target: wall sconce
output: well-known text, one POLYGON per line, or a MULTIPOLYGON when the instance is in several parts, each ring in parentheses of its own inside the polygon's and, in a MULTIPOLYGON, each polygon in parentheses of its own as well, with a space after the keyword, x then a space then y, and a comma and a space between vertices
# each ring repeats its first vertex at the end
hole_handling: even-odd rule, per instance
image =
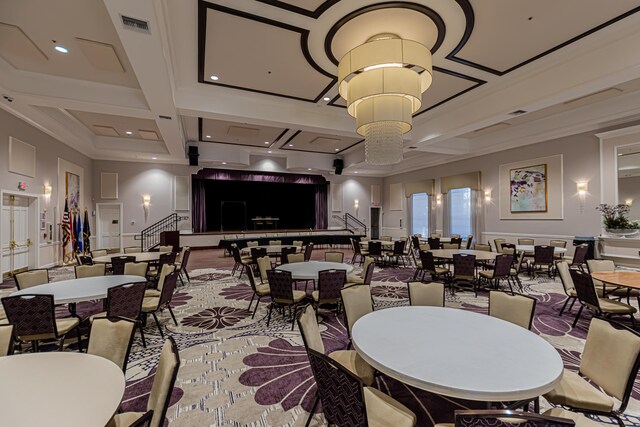
POLYGON ((143 198, 143 205, 145 208, 149 208, 151 199, 151 196, 149 195, 144 195, 143 198))
POLYGON ((44 184, 44 195, 46 196, 50 196, 52 192, 52 187, 48 184, 44 184))
POLYGON ((356 218, 358 218, 359 202, 359 200, 358 199, 354 199, 354 206, 356 213, 356 218))
POLYGON ((485 202, 491 202, 491 192, 492 191, 488 190, 484 192, 485 198, 485 202))
POLYGON ((441 205, 442 200, 442 196, 441 194, 437 194, 436 197, 436 203, 437 205, 441 205))
POLYGON ((625 202, 626 205, 630 207, 633 205, 633 199, 626 199, 625 202))
POLYGON ((577 185, 577 191, 579 195, 583 196, 587 193, 588 189, 588 183, 586 182, 578 182, 577 185))

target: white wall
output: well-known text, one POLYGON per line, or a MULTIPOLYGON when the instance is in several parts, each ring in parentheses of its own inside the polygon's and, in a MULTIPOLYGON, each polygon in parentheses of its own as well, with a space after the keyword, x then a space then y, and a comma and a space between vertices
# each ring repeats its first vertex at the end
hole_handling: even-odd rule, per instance
MULTIPOLYGON (((27 183, 26 193, 40 194, 40 212, 46 211, 46 222, 53 224, 56 229, 61 217, 63 206, 56 206, 59 199, 64 199, 65 187, 65 181, 58 182, 58 157, 84 169, 84 181, 82 187, 84 205, 91 211, 92 189, 91 159, 37 129, 26 122, 0 109, 0 189, 12 191, 17 191, 18 182, 22 181, 27 183), (9 172, 9 136, 11 136, 36 147, 36 174, 33 178, 9 172), (50 196, 44 196, 44 184, 52 186, 52 192, 50 196), (54 219, 54 209, 57 215, 54 219)), ((40 233, 39 244, 39 266, 46 267, 55 265, 61 260, 61 244, 56 238, 49 244, 45 239, 43 233, 40 233)), ((95 230, 94 218, 90 218, 91 229, 95 230)), ((60 232, 54 233, 57 238, 60 232)), ((33 219, 39 221, 39 218, 33 219)))
MULTIPOLYGON (((397 227, 401 218, 403 225, 408 223, 407 211, 389 211, 389 188, 392 183, 407 182, 428 179, 436 179, 436 193, 439 193, 439 181, 441 177, 477 171, 481 172, 482 186, 484 190, 491 190, 492 200, 485 208, 485 229, 480 241, 485 242, 497 237, 504 237, 514 242, 518 236, 534 236, 541 244, 553 238, 561 238, 568 240, 574 236, 598 236, 600 229, 600 217, 595 208, 600 201, 599 162, 599 140, 592 132, 563 138, 451 163, 444 165, 384 178, 384 215, 383 226, 392 229, 397 227), (501 220, 499 214, 499 165, 529 159, 563 153, 564 220, 501 220), (589 191, 582 204, 576 190, 576 182, 588 181, 589 191)), ((432 209, 437 219, 437 229, 442 229, 442 208, 432 209)))

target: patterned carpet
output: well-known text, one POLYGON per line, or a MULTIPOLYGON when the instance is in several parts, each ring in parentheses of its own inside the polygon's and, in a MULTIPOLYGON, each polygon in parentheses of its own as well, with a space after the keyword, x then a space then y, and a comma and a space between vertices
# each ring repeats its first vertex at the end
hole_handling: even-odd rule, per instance
MULTIPOLYGON (((298 329, 291 331, 290 321, 275 313, 269 327, 265 326, 268 303, 262 302, 254 320, 247 309, 252 293, 244 275, 241 280, 230 275, 232 259, 219 257, 217 252, 215 265, 226 265, 213 268, 191 269, 191 283, 178 289, 173 301, 174 311, 178 319, 178 327, 174 324, 167 311, 159 316, 164 332, 173 335, 179 345, 182 362, 167 418, 170 426, 304 426, 314 398, 315 385, 298 329)), ((572 315, 558 316, 558 312, 565 299, 560 282, 543 277, 532 280, 522 276, 525 291, 538 300, 533 330, 556 347, 568 368, 576 370, 591 316, 585 315, 575 328, 571 329, 572 315)), ((383 375, 376 379, 375 386, 403 403, 417 414, 419 426, 430 426, 437 422, 452 422, 454 409, 482 408, 484 404, 441 397, 407 386, 383 375)), ((127 372, 127 388, 122 406, 124 410, 144 410, 163 342, 152 320, 145 330, 148 345, 145 350, 136 337, 127 372)), ((408 304, 406 282, 414 275, 411 268, 376 268, 372 288, 376 310, 408 304)), ((347 338, 343 320, 330 311, 320 310, 319 317, 327 351, 347 347, 347 338)), ((447 294, 446 306, 486 313, 487 306, 486 292, 475 298, 472 292, 458 292, 453 295, 447 294)), ((625 420, 627 426, 640 426, 640 382, 636 382, 625 420)), ((72 268, 64 267, 51 271, 52 281, 73 277, 72 268)), ((85 313, 98 309, 100 303, 82 303, 78 310, 85 313)), ((322 414, 316 414, 311 425, 326 425, 322 414)), ((12 290, 3 285, 0 294, 5 295, 12 290)), ((602 419, 603 424, 614 424, 611 420, 602 419)), ((543 408, 549 406, 542 400, 543 408)))

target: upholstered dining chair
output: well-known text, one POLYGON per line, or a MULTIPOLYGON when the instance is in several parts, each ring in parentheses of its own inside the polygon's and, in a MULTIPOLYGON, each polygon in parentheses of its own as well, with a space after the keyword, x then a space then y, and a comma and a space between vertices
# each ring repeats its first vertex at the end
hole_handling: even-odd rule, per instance
POLYGON ((516 426, 529 427, 573 427, 577 425, 575 421, 567 418, 548 415, 542 415, 534 413, 509 410, 491 410, 456 410, 454 413, 455 420, 454 424, 437 424, 433 427, 455 426, 456 427, 512 427, 516 426))
POLYGON ((124 275, 134 275, 139 276, 146 277, 147 275, 149 264, 148 262, 130 262, 125 264, 124 271, 124 275))
POLYGON ((473 235, 468 235, 466 241, 466 249, 471 249, 473 240, 473 235))
POLYGON ((302 240, 294 240, 291 245, 301 248, 305 245, 304 244, 302 240))
POLYGON ((310 261, 312 254, 314 246, 313 242, 311 242, 305 247, 304 256, 304 261, 310 261))
POLYGON ((48 270, 46 269, 34 269, 25 272, 19 273, 14 275, 14 279, 18 290, 23 290, 35 286, 48 283, 49 279, 48 270))
POLYGON ((383 258, 382 245, 381 241, 369 241, 368 244, 368 248, 369 256, 375 259, 376 263, 377 262, 383 258))
POLYGON ((141 312, 144 317, 150 313, 153 317, 162 338, 165 337, 157 317, 157 312, 167 308, 176 326, 178 325, 174 314, 170 305, 177 283, 177 272, 174 271, 166 276, 161 292, 159 297, 144 297, 142 304, 142 308, 141 312))
POLYGON ((506 243, 507 242, 506 239, 502 238, 496 238, 498 239, 494 239, 494 246, 496 250, 497 253, 502 253, 502 243, 506 243))
POLYGON ((603 316, 620 315, 629 315, 632 323, 635 328, 635 320, 634 315, 637 311, 636 307, 615 300, 599 297, 596 288, 590 275, 578 270, 571 269, 570 274, 575 288, 577 299, 580 302, 581 306, 575 318, 572 326, 575 327, 580 316, 584 308, 594 312, 594 314, 603 316))
POLYGON ((297 253, 293 254, 289 254, 287 255, 287 259, 288 263, 296 263, 303 262, 305 261, 304 254, 302 253, 297 253))
POLYGON ((149 269, 147 273, 147 277, 153 281, 157 281, 159 275, 162 270, 163 266, 169 264, 174 265, 177 255, 175 252, 162 252, 159 257, 158 262, 154 269, 149 269))
POLYGON ((601 427, 602 424, 591 419, 580 413, 558 407, 552 407, 543 413, 542 415, 547 416, 568 419, 573 421, 577 427, 601 427))
POLYGON ((318 398, 310 413, 314 414, 318 401, 322 402, 322 410, 329 425, 346 426, 379 426, 412 427, 416 424, 416 416, 412 411, 391 397, 372 387, 364 387, 361 380, 338 362, 312 349, 307 349, 308 357, 318 390, 318 398))
POLYGON ((257 247, 254 247, 250 248, 252 264, 254 268, 254 273, 257 266, 257 262, 258 258, 261 258, 267 256, 268 258, 268 252, 266 248, 257 247))
POLYGON ((361 265, 362 264, 365 256, 368 256, 368 250, 363 250, 360 244, 360 242, 352 238, 350 238, 351 243, 352 245, 353 255, 351 261, 352 264, 355 264, 359 257, 359 261, 361 265))
POLYGON ((491 246, 488 244, 483 244, 477 243, 473 245, 473 250, 490 252, 492 251, 491 246))
POLYGON ((159 297, 161 293, 162 288, 164 284, 165 279, 168 274, 174 272, 176 268, 174 264, 165 264, 162 268, 155 288, 147 288, 145 291, 145 297, 159 297))
POLYGON ((112 287, 107 290, 107 297, 105 305, 106 311, 95 314, 90 317, 91 321, 96 318, 102 317, 115 318, 126 318, 135 321, 140 331, 143 346, 146 347, 146 344, 141 317, 142 303, 145 296, 147 296, 145 289, 145 283, 142 282, 138 283, 132 283, 120 285, 112 287))
POLYGON ((124 248, 124 252, 125 254, 134 253, 140 253, 142 252, 142 248, 138 246, 134 246, 130 247, 126 247, 124 248))
POLYGON ((288 262, 288 256, 291 254, 296 254, 297 250, 297 248, 293 247, 286 247, 286 246, 281 249, 280 262, 280 264, 287 264, 288 262))
POLYGON ((0 357, 12 355, 14 351, 15 333, 15 326, 11 324, 7 324, 3 325, 0 325, 0 357))
POLYGON ((158 251, 161 253, 166 253, 173 252, 173 246, 171 245, 162 245, 158 247, 158 251))
MULTIPOLYGON (((600 296, 612 296, 621 298, 626 296, 627 300, 628 305, 631 297, 635 297, 640 307, 640 290, 628 288, 617 288, 614 286, 609 285, 608 288, 600 281, 592 278, 597 291, 600 296)), ((612 272, 616 270, 615 262, 611 260, 601 260, 591 259, 586 261, 587 269, 590 274, 598 272, 612 272)))
POLYGON ((95 317, 91 322, 91 326, 88 338, 87 353, 103 357, 113 362, 118 366, 126 373, 127 364, 135 332, 136 322, 130 319, 115 317, 95 317))
POLYGON ((117 257, 111 257, 112 271, 113 275, 124 275, 125 264, 131 262, 135 262, 136 259, 135 256, 115 256, 117 257))
POLYGON ((451 237, 450 242, 450 244, 455 245, 456 245, 456 249, 460 249, 462 244, 462 238, 460 237, 451 237))
POLYGON ((106 249, 96 249, 98 250, 91 251, 91 255, 93 259, 94 258, 105 256, 109 253, 108 252, 106 249))
POLYGON ((249 241, 246 243, 247 247, 254 247, 259 246, 259 242, 257 241, 249 241))
POLYGON ((239 249, 236 244, 231 244, 231 252, 234 259, 234 266, 231 275, 233 276, 237 270, 239 273, 240 278, 245 269, 252 264, 252 256, 242 257, 239 249))
POLYGON ((343 263, 344 261, 344 254, 343 252, 335 251, 328 251, 326 252, 325 253, 325 261, 328 262, 343 263))
POLYGON ((427 241, 427 242, 429 249, 434 250, 441 249, 442 245, 441 247, 440 239, 439 237, 433 238, 434 237, 429 237, 427 241))
POLYGON ((535 245, 535 240, 531 238, 519 238, 517 239, 518 245, 528 245, 532 246, 535 245))
POLYGON ((589 249, 588 244, 583 244, 576 246, 574 250, 574 255, 570 267, 574 267, 578 268, 582 270, 586 261, 587 254, 589 249))
POLYGON ((78 278, 82 278, 102 276, 106 275, 106 264, 102 263, 91 265, 78 265, 74 267, 75 277, 78 278))
POLYGON ((501 280, 506 280, 512 293, 513 289, 511 282, 511 270, 514 258, 514 256, 510 254, 503 254, 505 253, 496 256, 495 261, 494 268, 490 270, 483 270, 479 272, 479 280, 490 283, 488 285, 498 288, 501 280))
POLYGON ((453 254, 453 266, 454 270, 452 278, 452 282, 455 286, 459 286, 461 284, 466 284, 471 285, 477 298, 477 284, 475 274, 475 264, 476 256, 468 254, 453 254))
POLYGON ((606 320, 594 317, 591 321, 577 373, 565 368, 561 381, 552 390, 544 395, 546 400, 555 405, 560 405, 581 412, 605 416, 614 418, 621 427, 625 425, 620 417, 626 409, 640 365, 640 337, 639 333, 616 322, 607 322, 606 320), (614 398, 619 402, 618 408, 614 408, 615 403, 614 398))
MULTIPOLYGON (((271 262, 269 256, 264 256, 257 259, 258 264, 258 270, 260 275, 261 283, 264 284, 268 284, 267 270, 268 271, 272 269, 271 262)), ((289 259, 288 262, 291 263, 291 259, 289 259)), ((255 274, 254 277, 255 280, 255 274)))
POLYGON ((562 315, 568 303, 571 302, 571 304, 568 310, 570 312, 577 298, 577 294, 570 273, 570 268, 566 261, 561 261, 556 264, 556 268, 561 280, 565 294, 568 296, 565 302, 561 308, 559 315, 562 315))
POLYGON ((509 253, 514 254, 516 250, 516 245, 512 243, 504 242, 500 244, 501 246, 501 252, 499 253, 509 253), (507 249, 511 251, 507 252, 506 251, 507 249))
POLYGON ((77 333, 78 345, 78 351, 82 349, 80 332, 78 328, 79 319, 75 317, 56 319, 55 314, 55 308, 53 295, 21 295, 4 297, 2 301, 9 323, 14 325, 17 339, 22 342, 31 342, 33 351, 39 351, 39 340, 58 339, 58 348, 62 350, 67 333, 75 329, 77 333))
MULTIPOLYGON (((432 252, 420 250, 419 255, 422 269, 421 270, 422 275, 420 280, 424 280, 425 273, 429 273, 433 281, 440 279, 446 282, 450 282, 450 270, 445 267, 440 267, 436 265, 434 257, 432 252)), ((416 271, 416 275, 414 275, 414 280, 417 279, 417 275, 418 271, 416 271)))
MULTIPOLYGON (((347 285, 352 284, 365 284, 365 278, 366 280, 369 268, 371 268, 371 274, 370 272, 371 278, 373 274, 373 270, 375 267, 375 258, 367 256, 364 260, 364 264, 362 269, 359 275, 357 274, 347 274, 347 285), (373 265, 372 268, 368 266, 373 265)), ((370 282, 366 284, 370 284, 370 282)))
POLYGON ((460 247, 459 244, 455 243, 442 243, 441 246, 442 249, 456 250, 461 248, 460 247))
MULTIPOLYGON (((563 240, 550 240, 550 246, 552 246, 555 248, 565 248, 566 250, 567 242, 568 241, 563 240)), ((559 260, 560 259, 564 258, 564 253, 554 253, 554 258, 559 260)))
POLYGON ((340 292, 346 282, 346 270, 323 270, 318 272, 317 290, 312 291, 312 296, 316 309, 319 309, 321 305, 331 304, 336 305, 336 311, 340 313, 340 292))
POLYGON ((150 420, 148 427, 161 427, 164 425, 166 414, 168 408, 180 365, 180 358, 177 345, 174 340, 170 335, 165 341, 160 354, 160 358, 149 395, 147 406, 147 412, 128 412, 118 413, 108 422, 107 427, 126 427, 134 425, 145 425, 138 423, 150 420))
POLYGON ((184 287, 184 282, 182 276, 184 275, 190 283, 189 273, 187 269, 191 251, 191 248, 188 246, 184 246, 181 251, 175 263, 176 269, 179 273, 179 279, 184 287))
MULTIPOLYGON (((270 295, 270 290, 268 282, 260 284, 256 284, 252 269, 247 269, 247 275, 249 279, 249 283, 253 293, 249 306, 246 311, 251 311, 251 306, 255 297, 258 297, 255 308, 251 317, 254 318, 258 308, 259 303, 263 297, 270 295)), ((265 278, 266 276, 266 270, 265 272, 265 278)))
POLYGON ((551 278, 555 277, 553 269, 554 263, 554 247, 546 245, 538 245, 534 247, 534 255, 533 260, 530 264, 531 272, 532 277, 535 278, 537 270, 542 271, 545 267, 546 269, 545 273, 551 278))
POLYGON ((510 294, 500 291, 491 290, 489 293, 489 303, 488 312, 489 316, 498 318, 520 326, 526 329, 531 329, 532 322, 534 317, 535 309, 537 300, 530 296, 514 293, 510 294))
POLYGON ((445 286, 443 283, 435 282, 426 283, 420 282, 408 282, 409 302, 411 306, 422 306, 445 307, 445 286))
POLYGON ((441 233, 430 233, 429 236, 429 238, 433 238, 436 239, 434 238, 440 239, 442 237, 441 233))
POLYGON ((291 272, 282 270, 269 270, 267 273, 272 302, 270 306, 267 321, 267 328, 269 325, 271 316, 274 306, 278 306, 283 308, 284 315, 284 307, 293 307, 291 329, 294 329, 296 314, 298 306, 306 297, 306 293, 303 291, 294 290, 291 272))
POLYGON ((528 261, 525 260, 525 251, 520 251, 516 254, 514 254, 514 263, 509 273, 510 278, 517 284, 521 293, 525 290, 524 289, 521 281, 519 275, 522 269, 523 265, 528 268, 528 261))
MULTIPOLYGON (((356 321, 365 315, 373 311, 373 300, 371 294, 371 288, 367 285, 353 285, 345 287, 341 291, 342 302, 344 309, 345 322, 349 338, 351 340, 351 330, 356 321)), ((348 349, 351 345, 350 340, 348 349)))
POLYGON ((280 240, 269 240, 268 243, 269 246, 277 246, 282 245, 282 241, 280 240))
POLYGON ((93 260, 91 256, 87 255, 76 254, 75 258, 76 258, 77 265, 93 265, 93 260))

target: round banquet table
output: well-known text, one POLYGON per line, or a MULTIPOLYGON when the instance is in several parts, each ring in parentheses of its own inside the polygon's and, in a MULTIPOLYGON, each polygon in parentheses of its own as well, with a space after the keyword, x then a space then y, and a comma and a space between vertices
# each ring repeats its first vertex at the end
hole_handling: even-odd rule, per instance
POLYGON ((402 382, 433 393, 458 398, 489 402, 528 400, 550 391, 562 377, 563 363, 557 351, 541 337, 517 325, 486 315, 458 309, 435 307, 414 307, 390 308, 372 312, 357 320, 352 330, 353 346, 362 357, 376 369, 402 382))
POLYGON ((435 258, 453 259, 453 254, 461 254, 476 255, 476 261, 494 260, 496 256, 501 254, 493 252, 473 250, 461 249, 439 249, 435 250, 427 250, 432 253, 435 258))
POLYGON ((68 304, 99 299, 103 299, 107 297, 107 290, 112 287, 129 283, 146 282, 146 278, 141 276, 129 275, 109 275, 66 280, 39 285, 11 293, 11 296, 34 294, 49 294, 54 295, 54 304, 68 304))
POLYGON ((141 252, 137 253, 118 253, 110 254, 103 256, 93 258, 93 263, 111 263, 111 259, 114 257, 130 256, 134 256, 136 258, 136 262, 149 262, 158 261, 160 256, 164 253, 161 252, 141 252))
POLYGON ((353 266, 349 264, 343 263, 312 261, 307 262, 289 263, 276 267, 276 270, 288 271, 292 273, 292 279, 297 280, 317 280, 319 271, 326 270, 346 270, 347 274, 353 270, 353 266))
POLYGON ((606 284, 621 287, 625 287, 635 289, 640 289, 640 272, 634 271, 616 271, 612 272, 597 272, 591 273, 592 278, 600 281, 606 284))
MULTIPOLYGON (((516 251, 523 251, 527 252, 534 253, 535 249, 535 245, 516 245, 516 251)), ((563 254, 567 252, 567 248, 558 247, 554 247, 554 254, 563 254)))
MULTIPOLYGON (((266 248, 268 255, 280 255, 283 248, 296 248, 296 253, 299 253, 301 248, 300 246, 288 245, 261 245, 259 246, 254 246, 254 248, 266 248)), ((241 249, 241 253, 246 255, 251 253, 251 247, 246 247, 241 249)))
POLYGON ((117 365, 105 358, 84 353, 66 352, 48 352, 42 353, 14 355, 0 358, 0 415, 3 425, 17 427, 45 426, 86 427, 104 427, 118 408, 124 393, 125 379, 123 372, 117 365))

